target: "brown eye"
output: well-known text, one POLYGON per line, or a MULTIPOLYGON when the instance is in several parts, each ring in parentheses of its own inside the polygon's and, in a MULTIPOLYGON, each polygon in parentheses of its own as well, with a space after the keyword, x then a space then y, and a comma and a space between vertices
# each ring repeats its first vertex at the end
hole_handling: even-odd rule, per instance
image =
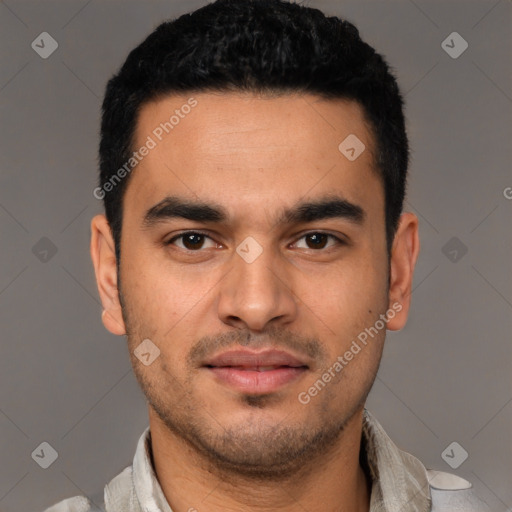
MULTIPOLYGON (((178 235, 174 237, 167 242, 167 245, 175 245, 180 248, 186 250, 193 251, 197 251, 203 248, 206 240, 212 240, 208 236, 202 233, 196 232, 186 232, 178 235), (174 244, 177 240, 181 240, 181 243, 174 244)), ((212 242, 211 248, 215 246, 215 243, 212 242)))
POLYGON ((315 232, 306 234, 299 240, 305 240, 305 247, 298 247, 308 249, 319 250, 331 247, 335 245, 343 245, 344 242, 336 236, 327 233, 315 232), (328 244, 329 238, 335 242, 329 245, 328 244))
POLYGON ((183 245, 188 249, 192 250, 201 248, 204 242, 204 236, 200 234, 187 234, 182 237, 183 241, 183 245))
POLYGON ((306 241, 307 239, 310 243, 309 247, 314 249, 323 248, 324 248, 327 243, 328 237, 328 235, 320 233, 315 233, 310 235, 306 235, 306 241))

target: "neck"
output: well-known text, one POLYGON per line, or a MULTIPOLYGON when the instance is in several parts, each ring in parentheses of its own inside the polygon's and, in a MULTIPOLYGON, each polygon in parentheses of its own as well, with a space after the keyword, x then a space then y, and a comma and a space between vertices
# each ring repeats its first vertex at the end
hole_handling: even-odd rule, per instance
POLYGON ((173 512, 223 512, 228 511, 247 512, 254 511, 263 512, 278 511, 282 512, 319 509, 319 503, 324 512, 336 512, 350 510, 356 512, 368 512, 370 500, 370 483, 359 463, 362 428, 362 410, 355 414, 347 424, 336 444, 330 450, 300 469, 292 476, 278 481, 256 479, 217 468, 187 443, 166 428, 150 407, 150 424, 154 469, 163 492, 173 512))

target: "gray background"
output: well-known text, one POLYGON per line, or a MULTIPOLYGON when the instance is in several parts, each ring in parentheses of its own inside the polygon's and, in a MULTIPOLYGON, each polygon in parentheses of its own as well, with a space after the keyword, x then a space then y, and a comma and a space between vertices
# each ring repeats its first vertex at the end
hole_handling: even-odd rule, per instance
MULTIPOLYGON (((131 463, 138 438, 148 422, 145 401, 133 375, 124 339, 105 332, 100 320, 101 309, 89 255, 90 218, 103 207, 91 194, 96 184, 99 108, 106 81, 119 67, 129 51, 162 21, 201 6, 203 1, 9 1, 0 3, 1 63, 0 90, 1 120, 0 229, 2 245, 0 265, 1 384, 0 389, 0 511, 5 512, 39 511, 62 498, 84 493, 99 503, 105 483, 131 463), (43 59, 30 47, 33 40, 46 30, 60 45, 48 59, 43 59), (30 455, 45 440, 60 454, 48 469, 42 469, 30 455), (44 255, 44 236, 51 240, 58 252, 44 255)), ((415 454, 427 467, 453 472, 470 480, 494 511, 512 511, 512 347, 511 217, 512 202, 503 194, 512 184, 510 168, 512 135, 511 24, 512 5, 509 1, 309 1, 308 3, 356 23, 364 39, 385 55, 397 73, 405 98, 412 153, 407 209, 419 215, 422 249, 416 270, 411 317, 404 331, 389 334, 382 363, 368 406, 400 448, 415 454), (440 455, 455 440, 470 454, 455 472, 440 455), (455 60, 440 45, 455 30, 470 44, 467 50, 455 60), (443 249, 453 236, 457 245, 443 249)))

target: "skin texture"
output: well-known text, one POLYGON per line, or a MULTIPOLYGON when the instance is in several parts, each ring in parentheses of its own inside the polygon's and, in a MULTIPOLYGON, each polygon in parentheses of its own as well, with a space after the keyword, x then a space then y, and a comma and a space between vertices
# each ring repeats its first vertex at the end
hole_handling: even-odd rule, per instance
MULTIPOLYGON (((386 329, 382 329, 307 405, 298 401, 298 394, 308 390, 366 328, 372 326, 394 304, 402 307, 387 324, 387 330, 402 329, 408 314, 413 272, 419 249, 417 217, 410 213, 402 214, 389 261, 386 250, 383 185, 373 166, 373 139, 357 102, 324 100, 312 95, 259 96, 247 93, 194 93, 197 104, 144 158, 132 173, 125 194, 118 284, 113 238, 104 215, 92 219, 91 253, 104 312, 102 316, 105 327, 114 334, 126 335, 135 375, 147 398, 155 469, 164 494, 174 511, 266 511, 317 510, 320 502, 324 511, 369 511, 370 485, 359 463, 363 406, 378 371, 386 329), (267 394, 247 394, 220 381, 200 364, 207 358, 234 347, 258 350, 271 347, 288 350, 309 366, 298 378, 267 394), (277 222, 280 214, 300 201, 319 199, 333 193, 363 208, 364 218, 360 224, 344 217, 289 224, 277 222), (223 206, 229 218, 221 223, 172 218, 144 228, 142 221, 146 211, 169 195, 223 206), (350 134, 355 134, 367 147, 355 161, 349 161, 337 147, 350 134), (132 352, 147 337, 160 349, 160 356, 147 367, 132 352), (250 235, 262 247, 262 253, 249 264, 235 250, 250 235), (170 238, 190 229, 208 235, 186 246, 181 238, 166 246, 170 238), (306 235, 320 232, 338 237, 343 244, 328 236, 319 248, 306 235)), ((165 97, 144 105, 139 116, 134 147, 140 147, 154 130, 193 95, 165 97)))

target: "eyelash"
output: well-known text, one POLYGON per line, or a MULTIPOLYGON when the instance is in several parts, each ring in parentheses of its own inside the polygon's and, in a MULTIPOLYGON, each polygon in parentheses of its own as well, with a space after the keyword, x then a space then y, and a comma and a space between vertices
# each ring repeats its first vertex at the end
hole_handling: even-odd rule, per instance
MULTIPOLYGON (((211 239, 212 239, 208 234, 200 231, 187 231, 176 235, 166 242, 165 241, 165 245, 172 245, 177 240, 191 234, 198 235, 211 239)), ((304 234, 297 240, 300 240, 308 236, 316 234, 325 235, 332 239, 336 241, 337 246, 348 244, 343 240, 336 236, 332 234, 319 231, 311 231, 304 234)), ((192 250, 184 248, 178 247, 178 249, 191 253, 196 252, 201 252, 201 248, 197 250, 192 250)), ((332 248, 334 246, 329 246, 331 247, 316 249, 308 249, 315 252, 321 252, 332 248)))

